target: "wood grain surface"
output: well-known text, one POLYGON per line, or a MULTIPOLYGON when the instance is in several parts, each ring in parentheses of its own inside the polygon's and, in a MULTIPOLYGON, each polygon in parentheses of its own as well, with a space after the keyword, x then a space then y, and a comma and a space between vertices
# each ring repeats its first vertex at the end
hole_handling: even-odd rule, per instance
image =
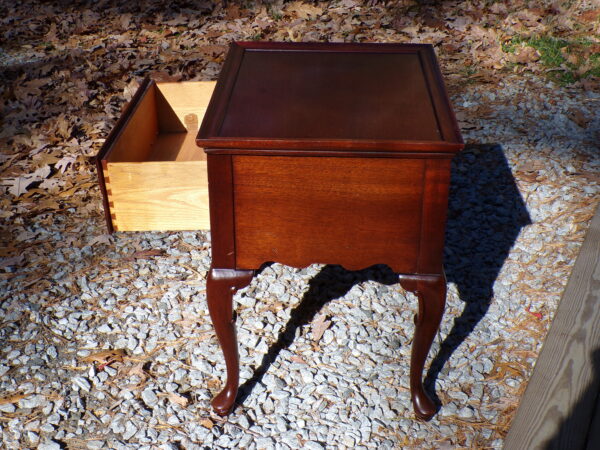
POLYGON ((128 163, 108 164, 108 176, 112 202, 113 224, 116 231, 146 231, 150 230, 161 231, 191 230, 210 229, 207 170, 205 161, 167 162, 128 163))
POLYGON ((387 264, 397 272, 411 273, 416 270, 420 233, 421 206, 425 160, 370 158, 276 157, 257 157, 233 156, 236 245, 236 262, 238 268, 256 268, 266 261, 275 261, 298 267, 314 263, 340 264, 349 269, 359 269, 375 264, 387 264))
POLYGON ((108 209, 109 231, 169 231, 209 229, 207 170, 206 155, 196 144, 195 138, 216 82, 155 83, 151 81, 145 81, 117 125, 117 132, 108 141, 99 156, 99 176, 106 199, 104 207, 108 209))
POLYGON ((405 152, 457 152, 464 146, 452 112, 432 46, 425 44, 394 44, 274 43, 238 42, 232 45, 198 136, 198 144, 210 151, 217 148, 244 148, 283 150, 299 149, 315 155, 328 150, 347 150, 405 152))
POLYGON ((147 159, 152 145, 155 140, 158 133, 158 123, 156 93, 155 85, 151 84, 146 90, 145 94, 128 117, 125 125, 106 154, 106 160, 111 162, 128 161, 126 162, 139 161, 143 161, 147 159))
POLYGON ((600 448, 598 439, 599 419, 593 417, 600 407, 598 396, 600 388, 600 208, 592 221, 585 240, 575 264, 555 317, 518 410, 505 441, 505 449, 565 449, 600 448), (595 430, 591 425, 595 420, 595 430))
MULTIPOLYGON (((418 292, 420 306, 411 362, 411 393, 416 416, 427 421, 436 413, 436 405, 423 390, 422 369, 442 314, 446 291, 442 260, 451 156, 464 148, 431 45, 243 42, 232 44, 196 140, 207 152, 211 212, 212 272, 254 270, 271 261, 301 268, 315 263, 340 265, 351 271, 382 263, 403 276, 403 283, 418 292)), ((218 414, 230 413, 237 378, 236 357, 229 310, 230 295, 228 288, 206 290, 213 320, 220 338, 229 370, 224 390, 214 400, 213 407, 218 414)))

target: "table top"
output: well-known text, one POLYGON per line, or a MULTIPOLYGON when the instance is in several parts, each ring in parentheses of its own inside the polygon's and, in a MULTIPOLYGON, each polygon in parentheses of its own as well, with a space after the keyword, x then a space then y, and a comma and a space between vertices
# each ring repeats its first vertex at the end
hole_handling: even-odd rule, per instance
POLYGON ((204 148, 273 149, 299 149, 313 153, 325 150, 350 150, 398 152, 455 152, 462 148, 462 140, 444 86, 432 46, 416 44, 359 44, 238 42, 232 44, 197 139, 198 144, 204 148))

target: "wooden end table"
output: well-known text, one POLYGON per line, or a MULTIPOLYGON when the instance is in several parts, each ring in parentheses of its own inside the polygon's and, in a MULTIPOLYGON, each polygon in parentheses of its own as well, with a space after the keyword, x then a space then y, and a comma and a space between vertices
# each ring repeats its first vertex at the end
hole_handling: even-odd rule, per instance
POLYGON ((226 360, 227 382, 211 404, 219 415, 231 413, 239 385, 239 365, 232 302, 233 293, 250 283, 255 270, 268 261, 302 268, 314 263, 337 264, 353 271, 376 264, 387 264, 397 275, 402 287, 417 294, 419 304, 412 350, 410 377, 411 396, 416 416, 429 420, 437 409, 423 389, 422 378, 424 363, 445 308, 446 284, 442 263, 451 157, 464 147, 431 45, 384 44, 265 43, 245 42, 232 44, 196 141, 207 153, 212 252, 212 263, 207 282, 207 301, 211 317, 226 360))

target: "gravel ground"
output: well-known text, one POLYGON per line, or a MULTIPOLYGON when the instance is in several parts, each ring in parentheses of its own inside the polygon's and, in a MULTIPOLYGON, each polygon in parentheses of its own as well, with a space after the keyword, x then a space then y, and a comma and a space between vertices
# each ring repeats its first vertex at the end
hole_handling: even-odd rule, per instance
MULTIPOLYGON (((442 65, 467 147, 454 161, 446 249, 446 267, 449 284, 446 314, 429 358, 428 385, 435 390, 442 408, 428 424, 415 420, 410 403, 408 369, 416 298, 402 290, 383 266, 350 273, 338 267, 312 266, 298 270, 274 263, 264 269, 236 298, 242 382, 240 404, 227 420, 213 415, 208 402, 220 389, 225 367, 209 318, 205 298, 205 280, 210 261, 209 232, 105 234, 100 194, 89 164, 63 162, 62 176, 38 180, 64 182, 54 202, 41 188, 0 198, 2 250, 0 263, 0 448, 121 448, 204 449, 439 448, 500 448, 565 286, 600 193, 600 94, 585 86, 563 87, 545 80, 543 75, 503 74, 490 80, 466 80, 442 51, 442 65)), ((104 53, 93 35, 81 34, 75 44, 89 46, 68 56, 76 62, 87 52, 97 59, 85 71, 105 71, 104 60, 120 80, 89 82, 74 63, 73 78, 60 60, 52 62, 36 44, 22 60, 0 52, 0 65, 44 63, 56 77, 42 86, 36 80, 25 82, 29 95, 1 90, 4 108, 15 113, 1 125, 0 140, 19 132, 2 158, 2 178, 32 173, 28 165, 42 150, 92 156, 106 133, 117 116, 124 98, 101 92, 104 85, 128 91, 117 61, 125 55, 138 66, 137 76, 183 57, 174 45, 168 63, 137 55, 157 30, 143 29, 132 51, 119 41, 104 53), (99 124, 72 123, 87 107, 99 124), (52 99, 44 109, 37 99, 41 88, 52 99), (75 95, 83 88, 91 88, 90 98, 75 95)), ((233 39, 250 38, 243 19, 228 18, 232 25, 225 35, 218 26, 223 17, 207 18, 202 33, 219 35, 221 46, 233 39)), ((402 34, 388 27, 365 29, 371 40, 419 41, 423 33, 411 37, 408 21, 402 34)), ((309 17, 287 29, 277 21, 273 38, 284 39, 318 23, 309 17)), ((196 75, 203 79, 215 78, 221 64, 211 61, 196 75)), ((354 16, 344 13, 344 33, 352 33, 354 16)), ((20 23, 7 21, 12 38, 17 40, 20 23)), ((442 38, 429 31, 429 39, 448 40, 452 34, 445 28, 442 38)), ((322 27, 338 27, 329 16, 322 15, 322 27)), ((345 38, 323 34, 329 40, 345 38)), ((14 54, 27 53, 26 45, 14 54)), ((95 15, 84 15, 93 24, 95 15)))
POLYGON ((565 285, 598 195, 598 156, 593 127, 583 131, 563 113, 572 105, 588 105, 584 113, 597 122, 597 94, 571 90, 522 78, 493 90, 475 86, 453 98, 468 146, 454 163, 447 239, 448 307, 432 353, 430 376, 443 407, 429 424, 415 419, 410 406, 408 373, 415 298, 393 283, 384 267, 355 272, 315 265, 299 270, 276 264, 266 267, 236 298, 244 399, 231 417, 225 420, 211 414, 208 401, 218 391, 225 368, 209 319, 205 299, 205 276, 210 263, 210 235, 204 232, 162 233, 118 233, 110 237, 104 235, 99 193, 93 195, 94 220, 81 220, 75 208, 51 216, 39 215, 17 223, 21 232, 12 239, 40 249, 45 258, 25 268, 4 266, 0 363, 0 390, 7 395, 0 406, 1 440, 6 448, 189 448, 298 448, 499 447, 565 285), (102 349, 125 350, 112 361, 94 355, 102 349), (488 118, 478 115, 479 106, 499 103, 488 118), (317 341, 312 330, 318 322, 329 326, 317 341))

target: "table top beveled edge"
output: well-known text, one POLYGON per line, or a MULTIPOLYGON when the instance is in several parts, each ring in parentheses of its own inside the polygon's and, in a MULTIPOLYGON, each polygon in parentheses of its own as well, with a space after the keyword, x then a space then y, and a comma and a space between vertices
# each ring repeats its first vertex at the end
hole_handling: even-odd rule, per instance
POLYGON ((301 149, 316 155, 319 150, 348 150, 402 152, 408 151, 417 153, 438 152, 457 153, 465 147, 447 92, 432 44, 404 43, 348 43, 310 42, 306 43, 282 42, 237 41, 230 44, 230 49, 203 121, 197 134, 196 143, 206 151, 225 148, 274 150, 301 149), (427 141, 355 139, 297 138, 276 138, 221 136, 220 132, 243 58, 245 51, 309 51, 363 53, 417 53, 420 59, 438 124, 443 137, 441 140, 427 141))

